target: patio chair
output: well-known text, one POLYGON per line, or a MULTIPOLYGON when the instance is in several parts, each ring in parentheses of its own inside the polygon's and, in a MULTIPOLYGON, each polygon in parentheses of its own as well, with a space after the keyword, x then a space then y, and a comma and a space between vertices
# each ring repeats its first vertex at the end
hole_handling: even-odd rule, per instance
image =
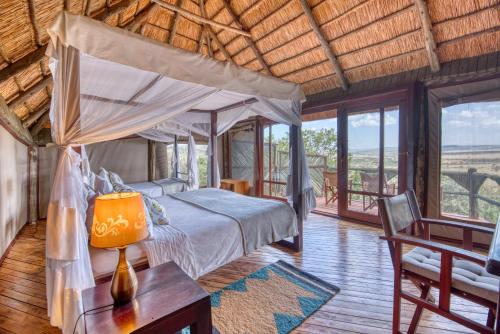
MULTIPOLYGON (((361 184, 363 193, 364 192, 379 193, 379 174, 377 173, 360 172, 361 184)), ((377 205, 377 196, 373 195, 362 195, 363 199, 363 212, 373 208, 377 205)), ((395 184, 389 184, 387 178, 387 174, 384 173, 383 186, 384 193, 388 195, 395 195, 396 191, 395 184)))
POLYGON ((333 203, 338 199, 338 189, 337 176, 337 172, 333 172, 323 171, 324 186, 325 204, 327 206, 330 202, 333 203))
POLYGON ((499 333, 499 326, 494 330, 495 319, 499 302, 499 287, 500 277, 490 274, 485 268, 487 258, 472 251, 472 232, 493 234, 494 230, 489 228, 456 222, 422 218, 413 190, 393 197, 378 199, 379 215, 386 235, 379 238, 387 240, 394 268, 393 333, 400 333, 401 298, 417 305, 407 333, 415 333, 423 310, 428 310, 480 333, 499 333), (453 312, 450 307, 452 295, 468 300, 485 307, 489 310, 486 325, 481 324, 460 314, 453 312), (464 244, 464 249, 430 241, 430 225, 438 225, 457 228, 463 230, 464 244), (420 297, 408 291, 403 290, 402 279, 407 279, 417 286, 421 292, 420 297), (420 234, 420 238, 398 233, 412 228, 420 234), (433 301, 431 294, 431 288, 437 288, 439 292, 439 299, 437 303, 433 301), (403 255, 402 251, 403 245, 418 246, 403 255))

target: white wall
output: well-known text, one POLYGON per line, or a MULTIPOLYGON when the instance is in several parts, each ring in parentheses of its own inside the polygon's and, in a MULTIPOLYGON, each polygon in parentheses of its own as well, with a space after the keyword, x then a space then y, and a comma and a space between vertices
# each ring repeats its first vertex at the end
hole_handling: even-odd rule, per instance
POLYGON ((0 125, 0 227, 0 256, 3 255, 7 248, 28 219, 28 200, 27 196, 28 176, 28 147, 18 141, 6 130, 0 125))

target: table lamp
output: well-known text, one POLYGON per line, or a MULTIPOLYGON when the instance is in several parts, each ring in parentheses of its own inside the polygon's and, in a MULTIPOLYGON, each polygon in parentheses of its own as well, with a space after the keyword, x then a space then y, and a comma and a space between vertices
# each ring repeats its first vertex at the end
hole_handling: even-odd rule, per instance
POLYGON ((137 192, 131 192, 129 193, 114 193, 100 196, 96 198, 94 212, 90 243, 93 247, 102 248, 117 248, 119 251, 119 258, 117 266, 113 276, 111 287, 111 294, 114 300, 114 305, 124 304, 134 299, 137 291, 137 278, 134 270, 126 258, 126 246, 142 240, 148 237, 148 230, 145 215, 143 200, 141 194, 137 192))

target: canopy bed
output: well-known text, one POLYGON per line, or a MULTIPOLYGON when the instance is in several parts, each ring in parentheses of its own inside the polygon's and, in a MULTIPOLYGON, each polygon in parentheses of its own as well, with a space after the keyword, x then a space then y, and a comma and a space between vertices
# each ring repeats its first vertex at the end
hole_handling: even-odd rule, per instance
MULTIPOLYGON (((46 272, 48 307, 51 324, 62 328, 64 333, 72 332, 78 315, 82 312, 81 291, 95 285, 85 223, 87 205, 83 186, 90 176, 84 145, 121 138, 134 134, 156 141, 171 141, 174 135, 189 136, 189 145, 195 145, 191 133, 209 137, 210 159, 209 186, 217 187, 219 182, 216 154, 216 137, 228 130, 238 121, 257 115, 290 126, 290 145, 291 161, 287 185, 290 205, 234 194, 228 195, 223 190, 209 189, 157 197, 171 216, 171 224, 155 226, 155 239, 143 242, 159 248, 155 259, 149 258, 150 265, 163 260, 168 247, 178 248, 183 251, 178 261, 188 261, 188 251, 184 236, 191 240, 192 252, 196 255, 192 275, 197 276, 265 244, 293 235, 293 242, 280 241, 296 250, 302 250, 302 221, 316 204, 304 154, 301 132, 301 103, 306 99, 299 85, 240 68, 232 64, 219 62, 148 40, 124 30, 113 28, 88 18, 63 12, 48 30, 50 41, 47 51, 54 82, 50 113, 53 141, 59 148, 59 157, 48 208, 46 248, 46 272), (242 203, 247 208, 254 205, 254 211, 237 210, 237 205, 242 203), (175 244, 160 245, 163 237, 175 244), (204 217, 203 225, 193 217, 204 217), (178 239, 169 239, 177 230, 178 239), (279 209, 283 214, 271 215, 279 209)), ((197 188, 195 175, 190 175, 190 187, 197 188)), ((191 154, 187 164, 196 165, 191 154)), ((190 169, 190 174, 197 173, 194 166, 190 169)))

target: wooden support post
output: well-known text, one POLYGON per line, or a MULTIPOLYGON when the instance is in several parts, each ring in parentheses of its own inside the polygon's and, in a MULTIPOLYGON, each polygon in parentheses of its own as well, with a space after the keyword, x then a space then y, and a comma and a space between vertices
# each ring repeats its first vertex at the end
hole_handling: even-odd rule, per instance
POLYGON ((28 194, 29 212, 29 216, 28 218, 30 223, 34 224, 38 222, 38 199, 37 201, 38 193, 38 184, 37 180, 38 166, 38 146, 31 146, 28 148, 29 168, 29 180, 28 184, 29 190, 28 194))
POLYGON ((294 249, 297 251, 302 251, 303 247, 303 205, 301 183, 301 177, 302 173, 301 166, 301 160, 299 156, 299 136, 301 136, 301 128, 293 124, 290 128, 290 143, 292 155, 291 164, 292 162, 292 178, 293 200, 293 208, 295 209, 297 216, 298 229, 299 235, 294 238, 294 249))
POLYGON ((210 131, 211 147, 211 158, 210 162, 211 172, 210 178, 211 182, 211 187, 216 187, 217 163, 217 113, 212 111, 211 116, 211 127, 210 131))
POLYGON ((176 178, 178 178, 180 177, 179 170, 179 159, 178 140, 178 136, 176 135, 174 135, 174 156, 175 160, 174 169, 173 171, 176 178))
POLYGON ((326 55, 330 61, 341 86, 344 90, 348 90, 348 84, 346 79, 343 74, 341 67, 328 42, 323 35, 318 25, 306 0, 300 0, 301 5, 305 14, 309 21, 311 28, 312 28, 321 44, 326 55))
POLYGON ((426 2, 423 0, 415 0, 415 4, 418 10, 419 17, 420 17, 421 24, 425 39, 425 45, 429 61, 430 67, 432 72, 438 72, 440 69, 440 65, 436 50, 437 48, 432 32, 432 25, 426 2))
POLYGON ((148 140, 148 181, 153 181, 156 177, 156 142, 151 140, 148 140))

